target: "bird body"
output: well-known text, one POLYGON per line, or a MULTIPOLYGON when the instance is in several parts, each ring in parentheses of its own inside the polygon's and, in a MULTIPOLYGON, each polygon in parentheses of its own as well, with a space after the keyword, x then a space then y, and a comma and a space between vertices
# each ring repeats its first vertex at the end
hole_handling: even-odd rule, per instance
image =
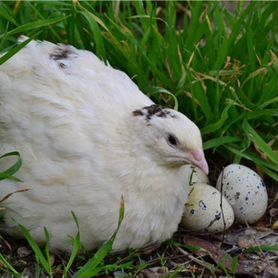
MULTIPOLYGON (((81 241, 87 249, 97 248, 112 235, 117 226, 120 201, 123 194, 125 205, 125 216, 113 246, 115 251, 131 248, 139 248, 151 243, 159 243, 169 238, 176 230, 183 213, 184 204, 187 198, 190 169, 185 164, 192 163, 208 171, 202 149, 202 144, 199 130, 194 123, 179 112, 157 106, 145 95, 139 89, 125 73, 106 65, 90 52, 65 45, 57 45, 47 42, 32 41, 22 50, 0 67, 0 154, 11 151, 20 151, 24 164, 16 175, 24 182, 20 183, 9 180, 1 181, 0 188, 2 196, 23 188, 30 190, 14 194, 2 204, 6 208, 5 223, 0 226, 2 230, 11 234, 21 234, 17 224, 25 225, 37 241, 44 242, 44 226, 49 230, 51 247, 55 249, 68 250, 72 247, 68 242, 69 236, 75 236, 77 228, 73 220, 71 212, 75 213, 80 224, 81 241)), ((9 158, 0 163, 3 168, 10 164, 9 158)))

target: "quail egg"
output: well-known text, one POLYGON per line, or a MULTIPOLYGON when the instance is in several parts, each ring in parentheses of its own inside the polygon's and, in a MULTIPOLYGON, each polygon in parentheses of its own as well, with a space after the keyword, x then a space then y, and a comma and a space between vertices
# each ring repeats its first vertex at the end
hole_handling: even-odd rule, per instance
POLYGON ((239 222, 252 224, 259 220, 264 214, 267 208, 268 198, 266 187, 261 177, 255 172, 249 168, 245 166, 237 164, 231 164, 224 168, 219 177, 217 181, 217 188, 227 199, 233 208, 235 215, 235 217, 239 222))
POLYGON ((228 228, 232 225, 234 220, 234 216, 233 209, 224 196, 221 196, 220 192, 215 188, 207 184, 197 183, 191 186, 190 185, 191 190, 189 194, 188 201, 185 205, 185 209, 183 217, 181 222, 184 227, 193 231, 199 231, 208 232, 212 233, 221 232, 228 228), (222 210, 220 209, 222 204, 222 210))

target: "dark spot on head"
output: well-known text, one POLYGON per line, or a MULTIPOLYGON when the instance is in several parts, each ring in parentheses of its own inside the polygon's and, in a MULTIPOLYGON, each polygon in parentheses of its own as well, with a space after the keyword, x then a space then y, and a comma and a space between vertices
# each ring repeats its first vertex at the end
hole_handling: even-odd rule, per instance
POLYGON ((249 198, 247 197, 245 197, 246 202, 249 198))
POLYGON ((75 56, 76 58, 77 54, 68 46, 58 46, 49 54, 49 58, 56 61, 65 59, 69 59, 70 57, 75 56))
POLYGON ((134 116, 143 116, 144 115, 142 111, 140 110, 136 110, 132 112, 134 116))
POLYGON ((145 116, 145 120, 148 121, 154 116, 164 118, 170 117, 172 118, 176 118, 176 115, 175 115, 170 111, 166 108, 163 108, 155 104, 152 105, 144 107, 141 109, 136 110, 132 112, 134 116, 145 116))
POLYGON ((153 115, 157 115, 159 117, 166 117, 166 112, 159 106, 154 104, 154 105, 143 107, 143 110, 146 110, 147 114, 147 117, 151 118, 153 115))
POLYGON ((191 215, 194 215, 195 211, 194 209, 191 209, 190 212, 191 215))
POLYGON ((238 199, 239 199, 240 195, 240 192, 236 192, 235 198, 238 199))

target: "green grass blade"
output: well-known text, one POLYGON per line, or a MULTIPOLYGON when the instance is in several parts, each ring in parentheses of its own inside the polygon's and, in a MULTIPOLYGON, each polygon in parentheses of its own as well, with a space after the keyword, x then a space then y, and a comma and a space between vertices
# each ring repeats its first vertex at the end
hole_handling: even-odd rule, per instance
POLYGON ((73 278, 88 278, 96 276, 101 270, 103 268, 99 268, 100 263, 102 263, 104 259, 107 255, 111 253, 114 241, 124 217, 124 201, 122 196, 121 201, 119 215, 117 228, 109 240, 105 243, 100 248, 95 254, 92 259, 89 260, 79 271, 74 274, 73 278))
MULTIPOLYGON (((96 54, 104 60, 106 60, 106 54, 103 37, 100 29, 96 20, 96 16, 86 10, 83 12, 84 11, 80 11, 80 14, 84 17, 88 24, 88 26, 90 29, 93 35, 96 47, 96 54)), ((98 21, 100 21, 99 18, 98 21)))
POLYGON ((203 146, 204 150, 206 150, 219 147, 219 146, 231 143, 239 142, 240 140, 239 138, 231 136, 222 136, 224 137, 214 138, 204 142, 203 146))
POLYGON ((275 172, 271 170, 264 166, 260 165, 260 168, 270 177, 275 181, 277 182, 278 180, 278 176, 277 171, 275 172))
POLYGON ((266 252, 274 252, 274 253, 278 251, 278 246, 277 244, 275 245, 265 245, 250 247, 245 250, 245 253, 254 253, 263 252, 261 251, 266 252))
POLYGON ((4 18, 9 22, 15 25, 16 26, 18 26, 18 24, 14 18, 11 12, 3 2, 0 2, 0 16, 4 18))
MULTIPOLYGON (((7 36, 12 36, 16 34, 21 34, 31 30, 33 31, 40 28, 50 26, 48 25, 56 24, 66 19, 68 17, 64 16, 61 16, 51 19, 38 20, 34 22, 27 23, 16 28, 6 33, 7 36)), ((2 39, 4 35, 1 35, 0 33, 0 39, 2 39)))
POLYGON ((66 277, 72 265, 78 254, 78 252, 80 249, 81 244, 80 240, 80 236, 79 223, 77 218, 73 211, 72 214, 75 223, 77 227, 77 233, 74 239, 73 240, 73 246, 70 258, 64 270, 63 277, 66 277))
POLYGON ((0 160, 3 158, 11 156, 17 156, 17 161, 9 168, 3 172, 0 173, 0 180, 7 179, 9 179, 17 181, 21 181, 21 180, 13 176, 20 168, 22 165, 22 160, 20 156, 19 152, 10 152, 5 154, 1 156, 0 155, 0 160))
POLYGON ((201 129, 201 133, 204 135, 210 133, 212 133, 220 129, 224 124, 228 118, 228 112, 231 107, 231 105, 227 105, 222 112, 220 119, 216 122, 212 124, 208 125, 201 129))
POLYGON ((32 237, 30 233, 27 228, 26 229, 23 225, 19 224, 19 226, 24 236, 28 242, 35 254, 37 261, 52 278, 52 269, 48 259, 43 253, 43 252, 37 243, 32 237))
POLYGON ((239 156, 240 157, 244 158, 253 162, 258 166, 265 167, 276 172, 277 172, 277 167, 271 163, 264 160, 257 156, 251 152, 250 151, 246 151, 240 150, 233 146, 228 145, 224 145, 224 147, 234 154, 239 156))
POLYGON ((30 38, 26 40, 21 43, 16 45, 16 46, 11 49, 6 53, 2 56, 0 58, 0 65, 4 64, 4 63, 18 52, 28 44, 32 39, 33 38, 30 38))
POLYGON ((234 278, 235 276, 236 275, 238 271, 239 263, 238 256, 234 256, 236 257, 233 257, 231 265, 231 271, 234 278))
POLYGON ((17 272, 17 270, 6 260, 4 256, 0 253, 0 263, 6 268, 10 271, 11 271, 14 277, 19 277, 21 276, 19 272, 17 272))
POLYGON ((251 140, 266 156, 278 166, 278 158, 277 156, 271 148, 263 139, 251 126, 248 122, 249 121, 244 120, 243 124, 243 128, 245 131, 245 132, 247 135, 251 140))
POLYGON ((49 241, 50 239, 48 231, 46 227, 44 227, 45 243, 46 241, 44 250, 45 256, 45 257, 49 266, 51 267, 51 259, 49 247, 49 241))
POLYGON ((152 92, 155 94, 165 94, 171 96, 174 102, 174 106, 173 108, 174 110, 178 110, 178 101, 175 95, 167 90, 166 89, 155 87, 157 88, 153 88, 152 92))

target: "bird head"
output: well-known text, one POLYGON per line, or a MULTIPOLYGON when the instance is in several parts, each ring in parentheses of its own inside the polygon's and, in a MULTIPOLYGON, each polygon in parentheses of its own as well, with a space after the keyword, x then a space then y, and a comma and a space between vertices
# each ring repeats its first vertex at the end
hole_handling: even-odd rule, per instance
POLYGON ((181 113, 172 109, 164 108, 154 104, 154 105, 144 107, 140 109, 133 111, 133 114, 136 118, 137 133, 140 134, 139 138, 141 138, 140 144, 144 144, 144 146, 148 148, 148 152, 157 163, 164 164, 171 166, 175 166, 188 164, 192 164, 198 167, 208 174, 209 169, 204 155, 201 136, 199 128, 189 119, 181 113))

